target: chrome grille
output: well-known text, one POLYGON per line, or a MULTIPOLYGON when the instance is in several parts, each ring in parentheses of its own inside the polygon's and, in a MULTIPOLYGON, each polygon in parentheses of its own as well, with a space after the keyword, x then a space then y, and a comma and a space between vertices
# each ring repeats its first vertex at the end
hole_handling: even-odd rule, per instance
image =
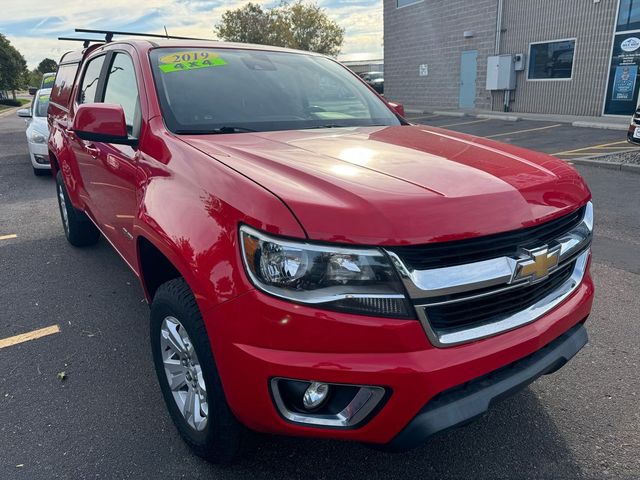
POLYGON ((574 261, 557 270, 544 281, 531 285, 526 285, 491 295, 477 298, 456 300, 432 304, 422 307, 433 329, 441 334, 458 330, 462 328, 479 325, 500 318, 504 318, 530 307, 554 291, 561 285, 570 278, 575 266, 574 261))
POLYGON ((462 242, 415 247, 389 248, 387 252, 395 264, 427 334, 434 345, 444 347, 472 341, 513 329, 536 320, 567 299, 582 281, 588 261, 593 228, 593 208, 590 202, 581 208, 565 216, 538 226, 504 234, 464 241, 465 248, 461 249, 462 242), (417 250, 435 257, 418 259, 417 250), (426 265, 438 265, 430 268, 418 268, 426 265))

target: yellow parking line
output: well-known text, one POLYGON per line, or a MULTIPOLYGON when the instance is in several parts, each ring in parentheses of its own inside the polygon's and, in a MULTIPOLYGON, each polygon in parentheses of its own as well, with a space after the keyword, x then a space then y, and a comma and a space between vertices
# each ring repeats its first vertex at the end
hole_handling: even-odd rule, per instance
POLYGON ((498 137, 518 134, 548 129, 555 128, 563 125, 561 124, 557 124, 553 125, 522 130, 503 133, 488 136, 485 138, 494 138, 498 137))
POLYGON ((5 240, 17 238, 17 234, 6 234, 8 235, 4 235, 0 236, 0 240, 5 240))
MULTIPOLYGON (((563 153, 561 156, 579 156, 598 155, 602 153, 603 152, 592 152, 586 151, 588 152, 570 153, 563 153)), ((554 154, 554 156, 560 156, 560 155, 561 154, 554 154)))
POLYGON ((450 127, 454 126, 467 125, 485 122, 491 120, 492 119, 488 118, 484 119, 464 122, 450 124, 437 126, 437 127, 441 128, 450 127))
POLYGON ((592 147, 598 149, 617 150, 631 150, 639 148, 637 147, 631 146, 625 147, 621 147, 610 146, 606 147, 592 147))
POLYGON ((596 149, 598 148, 618 145, 622 144, 627 143, 626 139, 621 141, 591 146, 576 149, 572 150, 569 150, 552 154, 553 155, 559 155, 568 154, 576 152, 582 152, 586 150, 596 149))
POLYGON ((58 333, 61 331, 58 325, 53 325, 48 327, 47 327, 22 334, 10 337, 4 339, 0 339, 0 349, 40 338, 46 336, 58 333))

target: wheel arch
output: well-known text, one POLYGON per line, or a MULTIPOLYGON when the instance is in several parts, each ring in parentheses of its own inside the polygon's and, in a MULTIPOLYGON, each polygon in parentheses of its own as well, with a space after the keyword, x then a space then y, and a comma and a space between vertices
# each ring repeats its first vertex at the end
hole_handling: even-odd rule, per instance
POLYGON ((139 278, 144 291, 147 302, 151 303, 158 288, 164 283, 176 278, 184 278, 187 283, 193 292, 193 288, 190 283, 185 274, 176 265, 177 262, 173 261, 157 246, 147 237, 141 235, 137 237, 137 249, 139 278))
POLYGON ((49 158, 51 169, 51 174, 53 178, 55 178, 57 174, 57 173, 60 169, 59 165, 58 160, 55 154, 49 148, 49 158))

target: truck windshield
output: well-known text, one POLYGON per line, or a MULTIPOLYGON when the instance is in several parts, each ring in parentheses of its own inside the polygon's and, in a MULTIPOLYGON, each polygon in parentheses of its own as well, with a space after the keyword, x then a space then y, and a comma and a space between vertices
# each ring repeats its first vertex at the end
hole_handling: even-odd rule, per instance
POLYGON ((349 71, 332 60, 315 55, 235 49, 192 49, 158 48, 150 53, 157 91, 166 125, 174 133, 226 133, 339 127, 400 125, 400 121, 385 104, 349 71))

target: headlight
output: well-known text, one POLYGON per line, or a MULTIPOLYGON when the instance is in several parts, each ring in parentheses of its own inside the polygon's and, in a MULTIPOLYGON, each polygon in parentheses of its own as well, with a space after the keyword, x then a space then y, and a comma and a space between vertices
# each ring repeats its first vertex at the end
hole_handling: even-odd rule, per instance
POLYGON ((412 310, 405 297, 403 287, 390 261, 380 250, 374 248, 366 249, 326 246, 275 238, 247 226, 241 226, 240 231, 242 254, 245 266, 249 276, 256 287, 265 292, 284 299, 330 309, 377 316, 413 318, 412 310))
POLYGON ((45 143, 46 141, 46 137, 38 132, 34 131, 33 131, 30 136, 30 141, 34 143, 45 143))

